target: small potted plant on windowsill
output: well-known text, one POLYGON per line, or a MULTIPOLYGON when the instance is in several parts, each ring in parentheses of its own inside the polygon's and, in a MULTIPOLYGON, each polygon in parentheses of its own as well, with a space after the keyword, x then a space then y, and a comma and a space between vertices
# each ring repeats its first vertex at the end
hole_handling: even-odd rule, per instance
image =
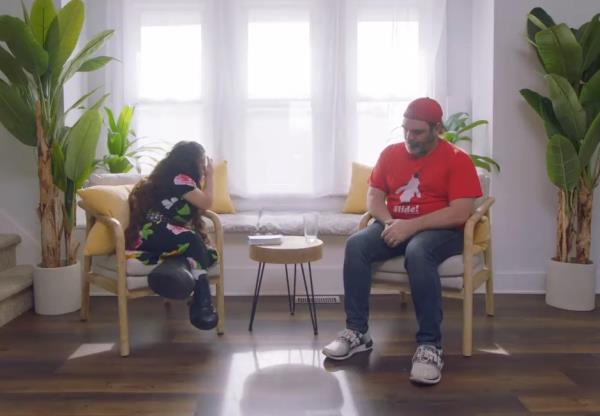
POLYGON ((107 135, 107 147, 108 153, 101 159, 97 161, 97 165, 103 168, 108 172, 117 174, 130 172, 134 168, 140 174, 143 163, 153 166, 160 160, 159 156, 167 151, 166 146, 147 144, 141 144, 142 138, 136 137, 135 131, 131 127, 136 106, 124 105, 116 119, 111 108, 105 107, 107 135))
POLYGON ((92 171, 102 119, 99 109, 105 97, 101 98, 82 112, 72 126, 65 126, 65 116, 73 110, 80 109, 93 92, 85 94, 70 107, 64 110, 63 89, 66 82, 78 72, 94 71, 106 65, 112 58, 104 56, 91 57, 112 34, 111 30, 100 32, 74 54, 84 21, 84 3, 80 0, 72 0, 57 11, 53 0, 34 0, 30 14, 23 5, 23 19, 7 15, 0 16, 0 41, 5 42, 0 47, 0 70, 7 81, 0 79, 0 121, 11 134, 25 145, 36 147, 39 184, 39 200, 38 213, 41 225, 41 264, 34 268, 34 291, 36 312, 46 314, 61 314, 79 309, 81 292, 81 278, 75 241, 72 234, 75 222, 75 194, 92 171))
MULTIPOLYGON (((471 122, 469 114, 465 112, 458 112, 450 115, 444 122, 444 126, 445 130, 442 135, 443 138, 451 143, 456 144, 462 141, 472 142, 472 138, 464 134, 465 133, 479 126, 488 124, 488 120, 477 120, 471 122)), ((472 153, 470 153, 471 160, 472 160, 476 167, 483 169, 490 173, 494 169, 500 172, 500 166, 493 158, 472 153)))

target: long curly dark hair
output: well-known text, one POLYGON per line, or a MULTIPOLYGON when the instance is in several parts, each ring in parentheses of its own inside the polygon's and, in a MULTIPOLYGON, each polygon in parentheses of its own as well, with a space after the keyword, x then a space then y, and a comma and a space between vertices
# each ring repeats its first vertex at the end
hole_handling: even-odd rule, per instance
MULTIPOLYGON (((146 220, 146 213, 151 210, 161 212, 161 200, 171 197, 173 178, 180 173, 190 176, 199 186, 204 175, 199 162, 205 159, 205 150, 199 143, 190 141, 181 141, 176 143, 169 153, 156 166, 149 176, 136 184, 129 195, 130 223, 125 232, 126 246, 131 248, 137 239, 140 230, 146 220)), ((206 244, 210 243, 204 228, 204 224, 201 217, 203 210, 192 208, 195 212, 192 226, 202 237, 206 244)))

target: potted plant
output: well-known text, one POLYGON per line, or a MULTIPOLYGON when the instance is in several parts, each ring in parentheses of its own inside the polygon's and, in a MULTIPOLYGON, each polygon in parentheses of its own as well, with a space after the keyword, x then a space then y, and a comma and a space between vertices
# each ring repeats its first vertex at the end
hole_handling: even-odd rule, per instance
POLYGON ((41 225, 41 263, 34 271, 34 292, 37 312, 52 314, 69 312, 79 308, 80 284, 80 273, 77 261, 77 248, 72 235, 75 222, 75 195, 92 170, 102 119, 99 109, 105 96, 83 110, 72 126, 65 125, 65 116, 72 111, 82 109, 82 105, 95 91, 86 94, 65 110, 63 99, 63 86, 75 73, 94 71, 108 63, 112 58, 104 56, 91 57, 113 33, 109 29, 95 36, 78 52, 74 54, 84 21, 84 3, 80 0, 72 0, 59 10, 55 9, 54 0, 34 0, 30 14, 23 5, 23 19, 7 15, 0 16, 0 41, 6 42, 0 48, 0 69, 7 81, 0 80, 0 121, 11 134, 25 145, 36 147, 39 184, 39 200, 38 213, 41 225), (72 274, 76 281, 67 281, 65 287, 60 286, 60 280, 72 274), (65 303, 62 307, 56 297, 72 293, 74 298, 65 297, 65 303), (43 277, 48 274, 55 275, 51 281, 43 277), (44 297, 45 290, 54 291, 44 297))
POLYGON ((131 126, 136 106, 124 105, 117 119, 115 119, 113 112, 110 108, 105 107, 107 131, 107 146, 108 154, 96 163, 111 173, 128 173, 134 166, 139 173, 142 164, 146 159, 154 165, 160 160, 154 155, 160 151, 165 152, 167 150, 160 146, 146 146, 140 145, 140 138, 137 138, 131 126))
MULTIPOLYGON (((478 120, 471 122, 469 114, 465 112, 458 112, 450 115, 444 122, 445 131, 443 132, 442 137, 449 142, 455 144, 461 141, 472 141, 471 137, 465 135, 464 133, 473 129, 481 125, 488 124, 488 120, 478 120)), ((471 153, 470 156, 475 166, 484 169, 489 172, 494 168, 500 171, 500 165, 492 158, 471 153)))
POLYGON ((590 258, 593 193, 598 184, 600 173, 599 145, 600 141, 600 22, 598 14, 579 28, 571 28, 564 23, 557 24, 542 8, 533 8, 527 17, 527 34, 541 64, 549 93, 547 97, 529 89, 523 89, 519 92, 542 120, 548 140, 546 146, 546 168, 549 179, 558 189, 558 205, 556 255, 549 263, 546 284, 546 302, 552 306, 572 310, 591 310, 595 308, 595 291, 596 269, 590 258))

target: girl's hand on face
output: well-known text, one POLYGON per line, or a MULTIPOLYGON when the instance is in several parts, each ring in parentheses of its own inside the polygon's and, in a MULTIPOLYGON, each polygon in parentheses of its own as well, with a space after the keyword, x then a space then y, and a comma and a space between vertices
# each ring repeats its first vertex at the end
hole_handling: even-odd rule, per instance
POLYGON ((206 177, 208 178, 212 178, 213 174, 213 162, 212 158, 208 157, 206 159, 205 173, 204 171, 206 177))

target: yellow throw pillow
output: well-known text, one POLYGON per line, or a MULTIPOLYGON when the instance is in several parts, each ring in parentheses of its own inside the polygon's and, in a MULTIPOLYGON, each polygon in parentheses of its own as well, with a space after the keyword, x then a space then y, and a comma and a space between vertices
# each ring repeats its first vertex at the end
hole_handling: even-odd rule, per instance
MULTIPOLYGON (((95 212, 116 218, 121 224, 124 231, 129 224, 129 212, 128 197, 134 185, 99 185, 87 188, 79 189, 78 195, 86 206, 95 212)), ((113 253, 115 248, 110 229, 104 224, 100 222, 96 222, 92 227, 86 239, 84 250, 84 255, 101 255, 113 253)))
POLYGON ((210 209, 215 212, 223 214, 230 213, 235 213, 235 209, 229 193, 228 186, 227 161, 222 161, 214 165, 213 172, 213 203, 210 209))
POLYGON ((352 171, 350 188, 342 212, 360 214, 367 212, 367 201, 368 181, 373 168, 353 161, 352 166, 352 171))

